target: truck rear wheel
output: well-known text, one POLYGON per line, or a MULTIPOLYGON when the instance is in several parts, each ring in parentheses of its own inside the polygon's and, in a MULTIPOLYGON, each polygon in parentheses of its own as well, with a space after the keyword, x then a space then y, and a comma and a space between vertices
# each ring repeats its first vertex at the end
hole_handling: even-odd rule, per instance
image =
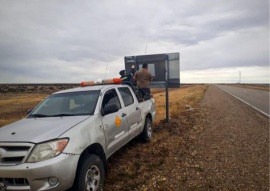
POLYGON ((96 155, 92 154, 85 156, 85 157, 81 162, 79 165, 78 174, 77 172, 74 188, 74 190, 87 191, 97 191, 102 190, 103 184, 104 186, 105 173, 104 166, 102 160, 96 155))
POLYGON ((153 132, 152 126, 152 122, 150 118, 146 117, 145 121, 144 128, 141 134, 141 139, 146 142, 150 142, 152 137, 152 130, 153 132))

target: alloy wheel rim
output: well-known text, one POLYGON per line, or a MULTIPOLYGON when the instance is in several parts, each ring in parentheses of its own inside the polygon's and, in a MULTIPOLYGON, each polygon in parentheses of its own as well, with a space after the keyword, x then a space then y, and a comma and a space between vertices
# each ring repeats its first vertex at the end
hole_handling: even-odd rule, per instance
POLYGON ((150 123, 148 123, 147 127, 148 137, 151 137, 152 135, 152 128, 150 123))
POLYGON ((97 190, 100 183, 101 176, 100 171, 100 170, 97 165, 93 165, 87 170, 85 178, 85 186, 87 191, 95 191, 97 190))

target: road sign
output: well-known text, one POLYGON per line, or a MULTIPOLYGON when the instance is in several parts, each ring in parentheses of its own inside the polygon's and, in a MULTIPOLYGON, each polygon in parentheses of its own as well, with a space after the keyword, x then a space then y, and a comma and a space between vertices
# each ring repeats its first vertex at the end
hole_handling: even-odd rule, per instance
POLYGON ((144 63, 148 64, 148 71, 152 74, 153 78, 153 80, 150 84, 151 89, 152 88, 166 88, 166 121, 168 124, 169 120, 169 93, 168 88, 179 88, 180 86, 180 67, 179 60, 180 62, 180 57, 179 53, 166 53, 162 54, 143 55, 131 56, 127 56, 124 58, 125 62, 125 69, 127 74, 129 74, 131 70, 131 66, 135 64, 135 67, 136 71, 141 70, 142 66, 144 63))

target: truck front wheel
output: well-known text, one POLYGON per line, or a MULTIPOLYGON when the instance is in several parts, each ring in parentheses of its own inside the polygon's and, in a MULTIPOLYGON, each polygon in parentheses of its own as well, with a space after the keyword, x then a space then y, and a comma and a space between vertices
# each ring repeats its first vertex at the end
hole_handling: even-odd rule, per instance
POLYGON ((150 142, 150 141, 152 137, 152 131, 153 131, 152 127, 152 123, 151 119, 147 117, 145 120, 145 123, 143 131, 142 130, 141 136, 142 140, 146 142, 150 142))
POLYGON ((78 173, 76 177, 75 188, 75 190, 82 191, 95 191, 102 190, 102 188, 104 184, 105 173, 104 166, 102 160, 96 155, 92 154, 84 157, 79 165, 78 173))

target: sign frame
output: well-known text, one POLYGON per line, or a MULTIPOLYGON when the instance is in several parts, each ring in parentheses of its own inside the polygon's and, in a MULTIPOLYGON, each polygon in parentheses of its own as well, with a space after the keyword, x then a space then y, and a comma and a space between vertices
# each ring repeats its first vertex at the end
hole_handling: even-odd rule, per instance
POLYGON ((155 54, 146 55, 128 56, 124 56, 125 67, 126 73, 129 74, 131 70, 131 65, 135 65, 136 72, 137 71, 139 71, 144 63, 148 64, 148 68, 151 74, 155 74, 152 82, 150 82, 150 88, 165 88, 166 90, 166 122, 169 123, 169 93, 168 89, 171 88, 179 88, 180 86, 180 54, 177 52, 173 53, 155 54), (156 77, 156 73, 158 77, 156 77))

